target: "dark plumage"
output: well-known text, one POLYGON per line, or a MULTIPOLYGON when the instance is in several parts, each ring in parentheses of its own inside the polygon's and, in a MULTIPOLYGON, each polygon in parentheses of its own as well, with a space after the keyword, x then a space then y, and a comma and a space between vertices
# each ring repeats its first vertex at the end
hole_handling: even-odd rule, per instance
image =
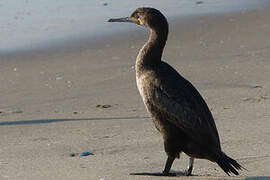
POLYGON ((231 173, 238 175, 237 170, 242 167, 234 160, 223 153, 221 149, 219 137, 213 117, 206 103, 194 86, 179 74, 175 69, 165 62, 161 60, 162 53, 168 36, 168 24, 166 19, 158 10, 151 8, 139 8, 134 11, 130 17, 115 19, 110 19, 109 22, 132 22, 147 27, 150 31, 150 35, 149 39, 139 52, 136 61, 136 78, 139 91, 145 105, 153 120, 155 126, 162 135, 164 140, 164 147, 168 157, 163 174, 168 176, 172 164, 175 158, 179 158, 181 151, 190 156, 190 162, 185 175, 190 175, 193 167, 194 158, 203 158, 217 163, 228 175, 231 173))

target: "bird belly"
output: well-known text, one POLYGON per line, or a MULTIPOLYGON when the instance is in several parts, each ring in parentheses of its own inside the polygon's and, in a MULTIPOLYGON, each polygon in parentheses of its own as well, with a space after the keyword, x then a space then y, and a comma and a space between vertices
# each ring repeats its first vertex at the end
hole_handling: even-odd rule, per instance
POLYGON ((179 153, 183 152, 189 156, 192 157, 196 158, 212 160, 211 149, 209 152, 209 147, 204 147, 200 144, 197 143, 182 130, 178 127, 173 124, 168 120, 169 116, 164 112, 163 112, 153 105, 149 99, 145 98, 144 101, 146 108, 149 113, 156 128, 161 134, 163 138, 164 142, 164 147, 167 154, 169 155, 178 157, 179 153))

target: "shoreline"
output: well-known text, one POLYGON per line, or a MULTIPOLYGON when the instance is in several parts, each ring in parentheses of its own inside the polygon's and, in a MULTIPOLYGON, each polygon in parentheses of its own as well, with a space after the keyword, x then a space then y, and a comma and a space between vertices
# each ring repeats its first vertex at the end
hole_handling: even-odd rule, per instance
MULTIPOLYGON (((48 40, 44 40, 41 42, 37 42, 16 48, 6 49, 7 50, 0 49, 0 60, 17 54, 21 55, 29 53, 41 53, 45 54, 50 53, 54 53, 60 50, 61 51, 65 50, 68 51, 72 50, 73 51, 81 47, 96 46, 96 44, 100 44, 100 47, 104 46, 105 39, 116 40, 112 36, 116 35, 117 37, 120 33, 128 37, 131 33, 135 32, 137 33, 141 31, 140 28, 124 24, 119 25, 106 22, 110 17, 106 18, 104 23, 98 24, 98 27, 94 28, 96 30, 90 30, 88 33, 86 29, 81 32, 74 32, 64 36, 60 38, 55 37, 55 40, 52 39, 48 40)), ((185 24, 201 18, 217 16, 222 17, 231 14, 242 14, 247 13, 258 10, 268 9, 270 3, 266 1, 256 2, 247 2, 241 7, 237 3, 236 7, 230 7, 233 5, 229 5, 230 8, 224 9, 217 8, 217 10, 211 9, 211 5, 204 4, 202 0, 202 5, 198 5, 198 12, 179 14, 167 13, 168 21, 173 22, 178 22, 178 24, 185 24), (199 9, 201 6, 202 10, 199 9)))

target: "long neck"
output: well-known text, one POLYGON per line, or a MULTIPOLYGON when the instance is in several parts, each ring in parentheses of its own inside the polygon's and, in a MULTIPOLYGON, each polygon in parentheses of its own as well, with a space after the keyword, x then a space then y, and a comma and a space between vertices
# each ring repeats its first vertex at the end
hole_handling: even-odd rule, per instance
POLYGON ((136 65, 139 66, 144 66, 153 65, 161 61, 161 59, 164 47, 165 46, 168 34, 168 28, 163 28, 165 29, 154 30, 156 29, 150 29, 150 35, 148 40, 144 46, 143 46, 138 55, 136 61, 136 65))

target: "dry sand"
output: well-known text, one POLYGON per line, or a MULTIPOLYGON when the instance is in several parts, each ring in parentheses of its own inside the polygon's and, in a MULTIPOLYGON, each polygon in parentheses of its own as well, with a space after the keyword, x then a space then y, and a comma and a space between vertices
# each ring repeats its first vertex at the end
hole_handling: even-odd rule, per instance
MULTIPOLYGON (((39 51, 30 53, 2 56, 0 62, 0 180, 46 180, 50 179, 65 180, 75 180, 104 179, 108 180, 131 179, 256 179, 264 180, 270 178, 270 36, 270 12, 267 8, 248 12, 213 15, 208 15, 186 19, 170 19, 170 33, 163 59, 173 66, 196 86, 206 100, 213 113, 221 139, 223 150, 242 164, 249 171, 242 171, 240 176, 230 178, 215 164, 205 160, 196 160, 192 177, 165 177, 129 175, 131 173, 153 173, 162 171, 166 158, 161 137, 155 129, 147 114, 136 87, 134 65, 137 53, 147 37, 147 31, 140 27, 134 27, 135 31, 121 35, 115 34, 98 42, 90 42, 75 49, 58 49, 52 53, 39 51), (79 157, 77 153, 88 151, 95 154, 85 157, 79 157), (104 109, 102 105, 112 106, 104 109), (75 153, 74 158, 69 155, 75 153)), ((180 160, 176 160, 172 168, 180 174, 187 167, 187 157, 183 154, 180 160)))

